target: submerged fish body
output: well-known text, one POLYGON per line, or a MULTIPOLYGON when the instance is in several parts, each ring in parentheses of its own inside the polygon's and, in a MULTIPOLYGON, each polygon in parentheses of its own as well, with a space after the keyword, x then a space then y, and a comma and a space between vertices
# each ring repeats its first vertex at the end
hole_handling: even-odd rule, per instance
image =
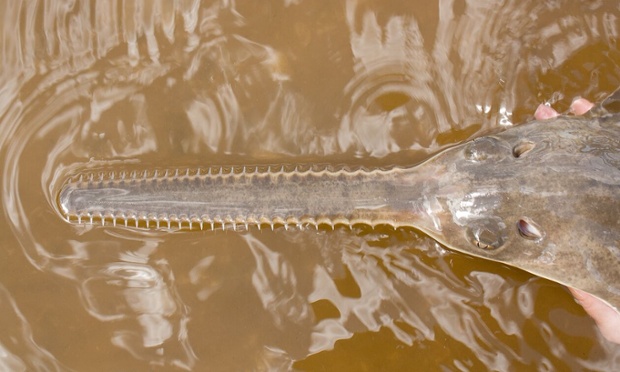
POLYGON ((65 183, 59 194, 59 209, 68 221, 76 223, 106 223, 170 229, 176 227, 187 229, 257 227, 356 224, 406 226, 417 228, 451 249, 504 263, 563 284, 590 292, 620 310, 620 131, 620 114, 611 114, 599 106, 590 117, 561 116, 550 120, 529 122, 495 134, 474 139, 441 152, 415 167, 386 170, 367 170, 267 169, 192 170, 172 174, 155 172, 103 174, 89 177, 77 176, 65 183))

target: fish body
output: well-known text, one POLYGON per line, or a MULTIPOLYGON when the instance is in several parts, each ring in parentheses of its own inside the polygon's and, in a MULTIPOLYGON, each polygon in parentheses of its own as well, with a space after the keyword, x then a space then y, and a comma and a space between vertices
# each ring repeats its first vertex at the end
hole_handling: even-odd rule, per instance
POLYGON ((72 223, 96 223, 166 229, 200 229, 290 226, 381 224, 419 229, 450 249, 507 264, 551 280, 592 293, 620 310, 620 114, 609 109, 618 103, 618 93, 614 93, 586 117, 562 116, 549 120, 529 122, 448 148, 414 167, 385 170, 340 170, 297 167, 276 169, 259 167, 220 169, 213 168, 170 172, 115 172, 70 178, 59 192, 59 211, 72 223))

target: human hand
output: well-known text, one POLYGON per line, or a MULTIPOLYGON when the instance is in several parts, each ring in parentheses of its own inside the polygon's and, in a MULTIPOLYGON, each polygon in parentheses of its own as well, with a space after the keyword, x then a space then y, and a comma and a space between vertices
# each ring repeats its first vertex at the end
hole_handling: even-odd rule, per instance
POLYGON ((602 335, 609 341, 620 344, 620 313, 596 297, 588 293, 575 288, 568 287, 569 290, 584 309, 593 319, 599 328, 602 335))
MULTIPOLYGON (((598 298, 588 293, 578 289, 569 287, 568 289, 585 310, 593 319, 599 328, 602 335, 609 341, 620 344, 620 313, 616 310, 598 298)), ((573 101, 570 108, 571 112, 576 115, 583 115, 595 105, 581 97, 573 101)), ((559 115, 553 108, 544 104, 540 104, 535 113, 535 119, 540 120, 553 118, 559 115)))

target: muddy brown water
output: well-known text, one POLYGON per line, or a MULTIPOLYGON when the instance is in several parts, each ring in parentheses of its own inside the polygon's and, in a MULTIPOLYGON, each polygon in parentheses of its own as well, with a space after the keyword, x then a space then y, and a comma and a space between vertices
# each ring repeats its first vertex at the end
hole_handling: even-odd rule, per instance
POLYGON ((97 226, 79 227, 64 222, 55 209, 57 188, 71 172, 84 169, 140 169, 237 165, 311 164, 379 168, 413 165, 451 144, 528 119, 541 101, 564 111, 578 94, 595 101, 620 86, 620 9, 615 2, 543 1, 286 1, 188 2, 3 2, 0 6, 2 20, 0 88, 0 166, 3 213, 0 217, 0 370, 614 370, 620 368, 620 346, 605 342, 594 324, 562 286, 509 267, 446 250, 418 231, 383 227, 328 230, 170 233, 97 226))

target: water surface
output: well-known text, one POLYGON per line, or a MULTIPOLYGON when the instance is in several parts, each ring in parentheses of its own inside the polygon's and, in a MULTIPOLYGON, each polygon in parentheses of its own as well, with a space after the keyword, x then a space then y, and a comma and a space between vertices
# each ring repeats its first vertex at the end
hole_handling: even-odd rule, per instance
POLYGON ((180 168, 225 165, 311 164, 379 168, 413 165, 444 148, 493 129, 526 121, 540 102, 548 102, 563 111, 578 94, 595 101, 620 86, 619 5, 610 1, 284 1, 275 1, 2 2, 0 8, 2 19, 0 90, 0 164, 3 213, 0 224, 0 369, 25 370, 405 370, 612 370, 620 368, 620 347, 604 341, 594 324, 563 287, 512 268, 448 251, 418 232, 384 227, 326 230, 169 233, 106 227, 76 227, 59 218, 55 194, 66 177, 78 170, 180 168))

